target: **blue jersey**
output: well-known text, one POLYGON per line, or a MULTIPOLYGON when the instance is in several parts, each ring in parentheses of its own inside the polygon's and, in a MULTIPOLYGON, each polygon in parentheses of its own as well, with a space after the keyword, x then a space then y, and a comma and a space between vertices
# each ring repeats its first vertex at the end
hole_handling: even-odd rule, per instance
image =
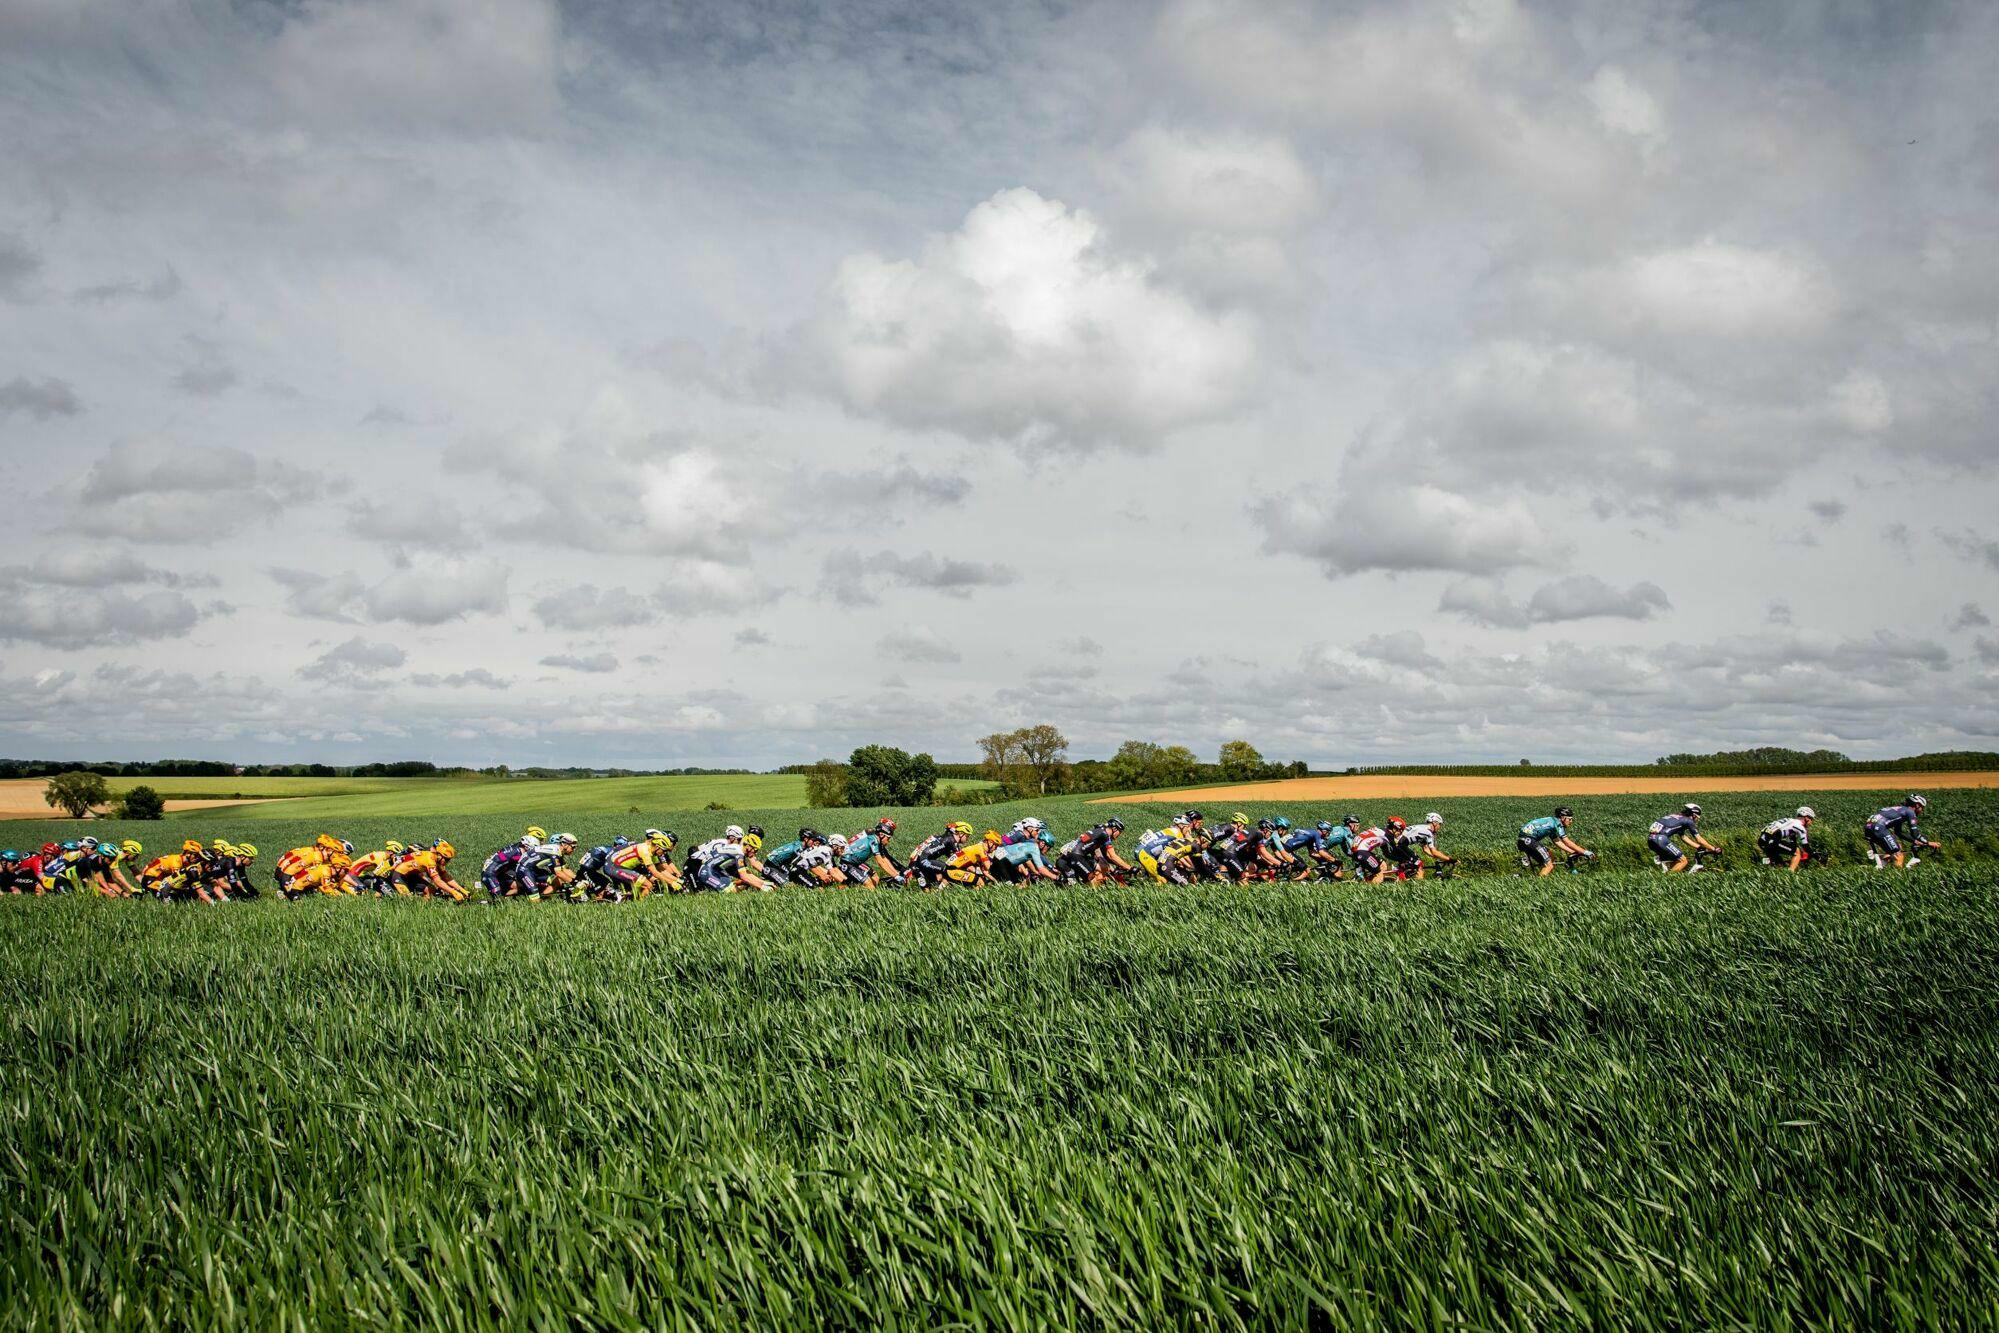
POLYGON ((1322 852, 1325 848, 1328 835, 1315 829, 1304 829, 1292 833, 1283 843, 1286 851, 1294 853, 1304 850, 1314 853, 1322 852))
POLYGON ((1652 824, 1648 831, 1651 837, 1671 838, 1684 834, 1691 835, 1697 831, 1696 821, 1690 816, 1676 813, 1663 817, 1652 824))
POLYGON ((1536 842, 1548 841, 1566 836, 1561 819, 1550 816, 1535 819, 1522 826, 1520 836, 1536 842))
POLYGON ((841 858, 844 865, 855 866, 864 864, 872 857, 886 852, 873 833, 863 833, 850 840, 845 853, 841 858))
POLYGON ((1919 836, 1917 826, 1918 811, 1911 805, 1896 805, 1882 809, 1866 821, 1868 826, 1892 832, 1898 830, 1903 831, 1912 839, 1919 836))
POLYGON ((993 851, 995 859, 1003 860, 1015 866, 1031 863, 1044 871, 1048 868, 1038 844, 1030 841, 1003 845, 993 851))
POLYGON ((1352 844, 1356 835, 1356 831, 1341 823, 1324 835, 1327 846, 1334 850, 1350 850, 1352 844))
POLYGON ((579 861, 579 870, 593 873, 603 870, 614 850, 610 845, 601 845, 591 849, 579 861))
POLYGON ((553 876, 560 863, 558 857, 551 851, 541 848, 524 853, 516 872, 521 885, 531 890, 539 891, 553 876))
POLYGON ((762 858, 766 865, 781 867, 789 865, 804 851, 803 840, 792 840, 773 849, 762 858))

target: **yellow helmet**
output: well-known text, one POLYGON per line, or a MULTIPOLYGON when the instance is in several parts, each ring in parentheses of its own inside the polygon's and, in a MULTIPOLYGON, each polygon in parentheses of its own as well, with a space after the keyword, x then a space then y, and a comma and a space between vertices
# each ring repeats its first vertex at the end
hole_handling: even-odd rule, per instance
POLYGON ((221 838, 217 838, 212 841, 211 846, 213 850, 227 853, 231 851, 231 844, 221 838))
POLYGON ((331 851, 339 851, 342 847, 342 841, 328 834, 321 833, 316 840, 316 845, 323 849, 331 851))
POLYGON ((1231 822, 1238 825, 1246 826, 1251 822, 1250 818, 1246 813, 1238 811, 1231 815, 1231 822))
POLYGON ((135 856, 141 854, 144 850, 142 844, 135 840, 129 838, 122 841, 120 848, 125 855, 135 856))
POLYGON ((973 828, 967 821, 953 821, 949 826, 950 830, 966 837, 972 836, 973 828))
POLYGON ((254 860, 258 855, 258 850, 253 844, 245 843, 236 845, 236 852, 238 856, 254 860))
POLYGON ((744 835, 741 845, 748 851, 755 851, 761 849, 764 840, 758 835, 753 833, 744 835))
POLYGON ((407 848, 401 842, 394 840, 388 840, 384 846, 384 850, 389 853, 400 856, 406 852, 407 848))
POLYGON ((998 847, 1002 840, 1002 834, 996 829, 988 829, 983 836, 983 842, 989 847, 998 847))
POLYGON ((456 849, 449 841, 439 840, 435 845, 434 850, 440 859, 448 860, 454 858, 456 854, 456 849))
POLYGON ((181 850, 185 854, 199 854, 204 850, 198 840, 188 839, 183 842, 181 850))
POLYGON ((536 826, 530 826, 524 831, 527 835, 534 838, 539 841, 546 840, 548 836, 546 832, 543 828, 536 826))

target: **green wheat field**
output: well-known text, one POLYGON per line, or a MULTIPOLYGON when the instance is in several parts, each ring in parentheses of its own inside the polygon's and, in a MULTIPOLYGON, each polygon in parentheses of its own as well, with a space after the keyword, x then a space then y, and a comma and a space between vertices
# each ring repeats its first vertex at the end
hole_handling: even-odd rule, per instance
MULTIPOLYGON (((1905 875, 1838 865, 1795 877, 1748 867, 1677 880, 1624 868, 1531 881, 1503 872, 1408 885, 808 892, 501 908, 355 899, 198 906, 64 899, 0 898, 0 1233, 6 1327, 1162 1327, 1924 1327, 1999 1323, 1999 883, 1991 857, 1995 798, 1953 792, 1927 822, 1950 846, 1905 875)), ((1579 800, 1579 834, 1635 861, 1625 821, 1666 798, 1579 800)), ((1521 802, 1455 802, 1445 845, 1461 852, 1504 833, 1521 802)), ((520 822, 458 816, 434 822, 476 859, 520 822)), ((1728 842, 1777 800, 1738 792, 1709 804, 1728 842)), ((1871 797, 1812 795, 1836 844, 1871 797)), ((267 857, 309 826, 256 824, 267 857)), ((388 820, 340 831, 376 838, 430 830, 388 820)), ((824 827, 858 826, 871 812, 812 812, 824 827)), ((695 837, 741 813, 683 817, 695 837)), ((1088 811, 1046 802, 1065 834, 1088 811)), ((590 837, 634 821, 605 815, 583 821, 590 837)), ((918 831, 955 811, 900 812, 918 831)))

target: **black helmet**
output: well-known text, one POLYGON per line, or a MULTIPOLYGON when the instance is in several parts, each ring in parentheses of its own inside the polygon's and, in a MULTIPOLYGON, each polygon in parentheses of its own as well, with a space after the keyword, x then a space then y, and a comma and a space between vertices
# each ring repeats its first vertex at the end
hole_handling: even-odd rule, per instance
POLYGON ((1184 817, 1190 822, 1203 819, 1205 815, 1198 809, 1190 809, 1184 812, 1184 817))
POLYGON ((1556 807, 1554 811, 1555 818, 1573 818, 1573 809, 1565 805, 1556 807))
POLYGON ((801 827, 798 832, 799 841, 816 840, 820 839, 820 834, 815 829, 808 827, 801 827))
POLYGON ((747 827, 747 833, 762 838, 764 835, 764 830, 760 825, 752 824, 747 827))
POLYGON ((1266 817, 1259 820, 1256 827, 1261 831, 1268 832, 1274 830, 1274 825, 1272 820, 1266 817))
POLYGON ((1125 825, 1121 818, 1114 816, 1106 821, 1105 827, 1114 831, 1121 832, 1125 829, 1125 825))
POLYGON ((1358 827, 1362 822, 1360 816, 1350 813, 1343 816, 1342 823, 1348 826, 1358 827))

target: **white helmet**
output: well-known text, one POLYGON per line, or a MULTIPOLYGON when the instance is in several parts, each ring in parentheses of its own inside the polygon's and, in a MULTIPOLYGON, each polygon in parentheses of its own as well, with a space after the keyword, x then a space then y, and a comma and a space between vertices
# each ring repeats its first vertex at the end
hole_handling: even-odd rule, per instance
POLYGON ((1425 815, 1425 822, 1429 824, 1441 826, 1444 821, 1443 817, 1440 813, 1432 811, 1425 815))
POLYGON ((541 840, 535 834, 523 834, 519 840, 519 846, 532 851, 540 845, 541 840))
POLYGON ((552 840, 555 844, 564 847, 573 847, 578 844, 575 835, 564 832, 555 834, 552 840))
POLYGON ((828 844, 834 848, 843 849, 847 847, 849 839, 844 835, 836 833, 829 835, 827 839, 828 844))
POLYGON ((1029 830, 1039 830, 1044 827, 1043 822, 1037 817, 1029 816, 1021 821, 1022 825, 1029 830))
POLYGON ((740 825, 731 824, 724 829, 724 836, 731 839, 739 839, 744 836, 744 830, 740 825))
POLYGON ((1190 821, 1184 813, 1175 815, 1170 822, 1172 826, 1178 828, 1188 828, 1190 821))
POLYGON ((1797 818, 1809 820, 1814 820, 1817 818, 1815 810, 1809 806, 1799 806, 1795 813, 1797 818))
POLYGON ((664 838, 666 835, 662 830, 655 828, 649 828, 644 831, 645 838, 649 840, 656 840, 664 838))

